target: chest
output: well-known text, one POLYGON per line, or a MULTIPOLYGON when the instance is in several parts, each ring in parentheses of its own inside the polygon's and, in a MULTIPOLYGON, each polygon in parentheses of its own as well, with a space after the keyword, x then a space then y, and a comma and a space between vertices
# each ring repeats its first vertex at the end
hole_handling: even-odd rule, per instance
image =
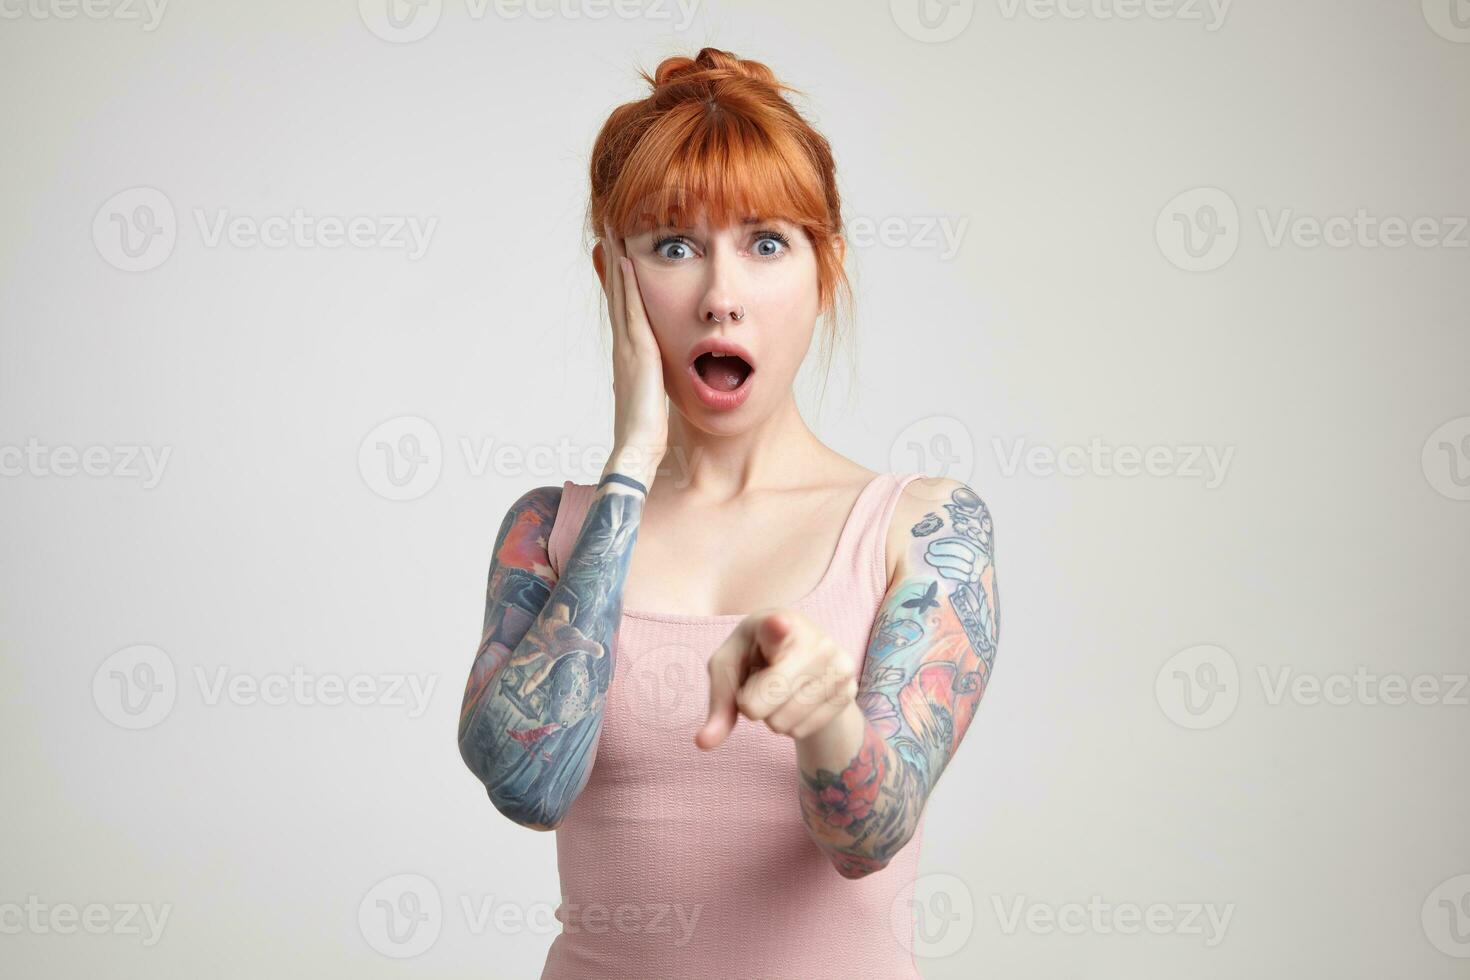
POLYGON ((824 500, 750 506, 729 510, 696 512, 688 508, 650 508, 641 523, 624 590, 624 609, 703 616, 747 613, 763 607, 789 604, 805 597, 823 582, 844 532, 852 500, 824 500))

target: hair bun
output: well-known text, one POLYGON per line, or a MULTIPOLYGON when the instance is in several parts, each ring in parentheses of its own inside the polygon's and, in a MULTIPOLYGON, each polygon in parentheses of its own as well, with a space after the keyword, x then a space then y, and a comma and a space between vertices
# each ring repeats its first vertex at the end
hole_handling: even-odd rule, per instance
POLYGON ((740 58, 731 52, 711 47, 704 47, 693 59, 686 56, 674 56, 664 59, 658 66, 652 76, 642 73, 655 93, 673 89, 713 86, 723 81, 738 79, 753 81, 777 91, 790 88, 781 83, 771 69, 761 62, 740 58))

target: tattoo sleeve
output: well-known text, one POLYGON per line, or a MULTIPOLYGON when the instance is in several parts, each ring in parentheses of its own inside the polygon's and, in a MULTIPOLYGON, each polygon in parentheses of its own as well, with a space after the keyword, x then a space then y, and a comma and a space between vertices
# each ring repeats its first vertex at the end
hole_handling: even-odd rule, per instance
POLYGON ((820 769, 813 775, 802 771, 800 793, 803 817, 814 840, 827 852, 843 877, 859 878, 883 868, 912 837, 928 797, 966 732, 989 681, 998 645, 999 617, 990 513, 973 489, 958 483, 940 512, 931 511, 910 528, 907 553, 900 558, 894 580, 875 619, 858 688, 857 702, 865 721, 861 745, 843 770, 820 769))
POLYGON ((614 638, 621 615, 623 589, 644 503, 642 495, 609 484, 598 490, 589 507, 586 520, 557 578, 549 566, 548 541, 561 496, 561 488, 539 488, 524 495, 509 510, 497 535, 489 576, 482 639, 471 669, 460 714, 458 738, 462 759, 482 782, 499 812, 532 829, 548 830, 557 828, 590 777, 614 665, 614 638))

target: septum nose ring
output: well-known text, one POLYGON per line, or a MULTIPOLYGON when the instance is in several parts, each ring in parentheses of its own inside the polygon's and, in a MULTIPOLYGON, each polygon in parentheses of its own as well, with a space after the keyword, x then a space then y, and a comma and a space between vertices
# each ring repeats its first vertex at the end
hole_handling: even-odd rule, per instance
MULTIPOLYGON (((739 313, 731 313, 730 315, 733 320, 738 321, 743 320, 745 313, 743 305, 741 305, 739 313)), ((723 322, 723 318, 715 317, 711 311, 708 315, 715 322, 723 322)))

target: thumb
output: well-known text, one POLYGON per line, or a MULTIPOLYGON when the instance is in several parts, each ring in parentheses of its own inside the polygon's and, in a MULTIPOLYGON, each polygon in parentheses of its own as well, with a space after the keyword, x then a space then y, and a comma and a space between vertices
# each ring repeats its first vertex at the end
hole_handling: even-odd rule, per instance
POLYGON ((709 700, 709 711, 705 725, 696 733, 695 742, 699 748, 707 750, 720 746, 733 728, 738 718, 735 678, 727 670, 715 670, 711 678, 709 700))

